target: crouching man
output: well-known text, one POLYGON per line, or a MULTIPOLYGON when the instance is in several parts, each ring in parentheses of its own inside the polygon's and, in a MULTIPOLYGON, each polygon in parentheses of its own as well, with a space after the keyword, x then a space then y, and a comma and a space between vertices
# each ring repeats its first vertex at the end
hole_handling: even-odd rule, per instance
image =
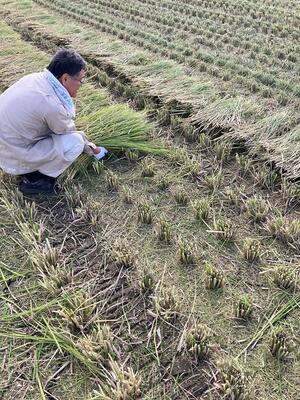
POLYGON ((88 141, 83 132, 77 131, 74 124, 75 110, 72 98, 76 97, 77 92, 84 80, 86 63, 82 57, 72 49, 62 49, 57 52, 47 68, 43 72, 30 74, 22 78, 0 95, 0 167, 7 173, 22 176, 20 188, 24 194, 43 193, 55 193, 57 177, 70 166, 83 151, 91 155, 105 152, 105 148, 100 148, 88 141))

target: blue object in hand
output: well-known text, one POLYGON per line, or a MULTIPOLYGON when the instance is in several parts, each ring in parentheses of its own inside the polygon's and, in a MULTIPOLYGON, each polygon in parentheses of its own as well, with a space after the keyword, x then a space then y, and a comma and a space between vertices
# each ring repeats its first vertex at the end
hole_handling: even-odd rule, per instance
POLYGON ((101 150, 98 154, 94 154, 94 157, 98 160, 102 159, 108 152, 109 151, 105 148, 101 146, 101 148, 100 146, 101 150))

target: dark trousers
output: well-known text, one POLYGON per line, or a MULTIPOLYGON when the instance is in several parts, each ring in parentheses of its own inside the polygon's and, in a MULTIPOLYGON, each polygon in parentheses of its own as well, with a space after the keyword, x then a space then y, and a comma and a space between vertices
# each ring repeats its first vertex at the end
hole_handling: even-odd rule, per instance
POLYGON ((55 181, 55 178, 48 176, 43 174, 38 171, 35 171, 30 173, 24 174, 21 176, 28 179, 27 180, 31 183, 39 181, 37 180, 42 180, 55 181))

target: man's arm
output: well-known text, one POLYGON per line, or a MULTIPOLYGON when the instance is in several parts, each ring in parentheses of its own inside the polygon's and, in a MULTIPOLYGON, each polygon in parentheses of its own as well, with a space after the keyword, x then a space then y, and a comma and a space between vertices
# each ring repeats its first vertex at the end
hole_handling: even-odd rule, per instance
POLYGON ((67 113, 63 106, 58 106, 60 107, 55 106, 48 109, 45 113, 44 117, 46 123, 51 131, 55 134, 67 134, 73 132, 77 132, 81 134, 83 138, 85 143, 84 152, 91 156, 100 152, 99 148, 93 143, 89 141, 84 132, 76 130, 76 127, 73 119, 67 115, 67 113))

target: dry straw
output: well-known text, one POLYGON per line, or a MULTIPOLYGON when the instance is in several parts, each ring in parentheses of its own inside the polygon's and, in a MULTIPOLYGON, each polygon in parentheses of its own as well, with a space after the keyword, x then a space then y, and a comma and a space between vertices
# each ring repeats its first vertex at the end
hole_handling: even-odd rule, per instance
POLYGON ((250 349, 253 349, 257 344, 263 337, 266 332, 271 329, 283 319, 287 317, 289 314, 300 306, 300 294, 296 294, 295 296, 286 295, 284 294, 279 301, 279 303, 271 310, 269 314, 265 314, 263 320, 262 318, 257 329, 257 330, 249 342, 246 346, 241 352, 238 357, 239 357, 250 349))
POLYGON ((256 111, 255 105, 244 99, 239 97, 234 98, 229 98, 217 100, 198 112, 194 118, 193 122, 197 124, 202 125, 207 129, 218 128, 229 129, 240 125, 247 121, 256 111))

